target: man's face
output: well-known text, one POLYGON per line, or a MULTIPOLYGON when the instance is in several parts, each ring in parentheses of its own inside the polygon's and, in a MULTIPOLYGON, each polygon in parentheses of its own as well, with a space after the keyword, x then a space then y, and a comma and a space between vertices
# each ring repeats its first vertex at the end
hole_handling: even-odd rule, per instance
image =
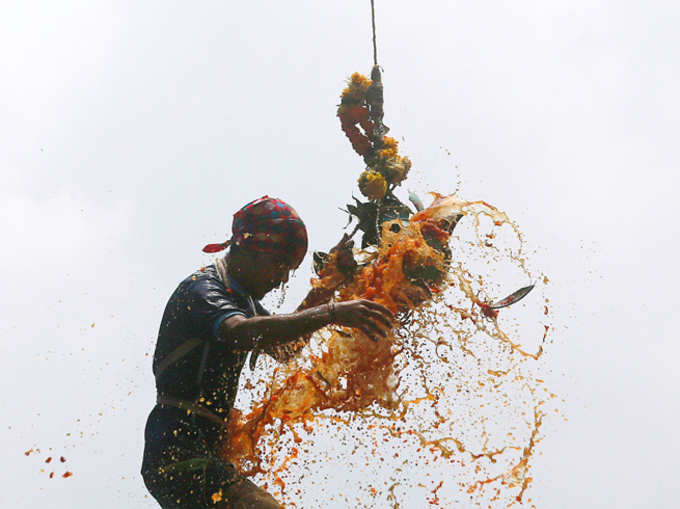
POLYGON ((255 253, 252 259, 252 288, 253 296, 260 299, 271 290, 288 281, 290 272, 294 267, 290 267, 290 262, 282 256, 268 253, 255 253))

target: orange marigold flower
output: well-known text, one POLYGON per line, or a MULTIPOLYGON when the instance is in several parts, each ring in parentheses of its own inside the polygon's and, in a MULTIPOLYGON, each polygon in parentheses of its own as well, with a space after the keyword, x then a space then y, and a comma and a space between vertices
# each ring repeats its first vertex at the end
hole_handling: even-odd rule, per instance
POLYGON ((369 119, 369 111, 365 107, 359 106, 352 106, 348 111, 348 113, 355 123, 369 119))
POLYGON ((367 136, 372 137, 374 133, 375 124, 371 120, 367 119, 365 120, 360 121, 360 125, 366 134, 367 136))
POLYGON ((343 130, 347 136, 350 140, 354 149, 358 154, 362 156, 366 154, 371 150, 372 146, 369 139, 361 133, 361 131, 354 125, 344 125, 343 130))
POLYGON ((372 147, 370 140, 361 134, 357 140, 352 142, 353 147, 356 152, 361 156, 368 154, 372 147))

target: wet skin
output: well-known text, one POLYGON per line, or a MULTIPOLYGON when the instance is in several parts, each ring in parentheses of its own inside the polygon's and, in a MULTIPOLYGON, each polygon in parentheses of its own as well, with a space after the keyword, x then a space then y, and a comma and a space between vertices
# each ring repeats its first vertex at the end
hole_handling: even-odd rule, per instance
MULTIPOLYGON (((380 304, 364 299, 359 299, 330 305, 325 303, 284 315, 260 316, 249 318, 238 315, 233 316, 224 321, 220 328, 220 336, 233 342, 242 349, 250 349, 256 345, 265 348, 295 340, 330 324, 341 325, 358 329, 375 341, 385 336, 394 325, 394 316, 390 310, 380 304)), ((296 267, 282 256, 268 253, 256 253, 239 250, 229 255, 229 273, 254 297, 259 300, 271 290, 288 281, 290 272, 296 267)), ((351 243, 345 235, 334 250, 339 250, 338 257, 342 263, 350 264, 354 262, 351 256, 351 243)), ((327 294, 327 300, 332 296, 327 294)))

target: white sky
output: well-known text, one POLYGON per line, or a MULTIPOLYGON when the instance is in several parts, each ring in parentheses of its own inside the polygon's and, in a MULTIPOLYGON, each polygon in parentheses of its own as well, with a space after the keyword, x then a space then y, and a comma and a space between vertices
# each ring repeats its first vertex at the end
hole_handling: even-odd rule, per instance
MULTIPOLYGON (((0 431, 2 505, 27 508, 152 508, 139 475, 143 425, 155 395, 149 361, 162 310, 176 283, 209 259, 199 252, 204 243, 222 240, 234 210, 265 193, 290 201, 307 222, 313 250, 333 245, 346 218, 338 209, 352 194, 362 164, 340 130, 334 110, 345 79, 352 71, 371 71, 369 0, 334 2, 65 2, 3 2, 0 29, 0 232, 4 240, 0 263, 4 290, 0 298, 0 373, 6 423, 0 431), (74 478, 49 480, 40 470, 48 453, 68 460, 49 470, 74 470, 74 478), (41 454, 25 458, 23 451, 40 446, 41 454)), ((532 249, 531 265, 550 276, 556 337, 547 357, 549 387, 565 397, 568 421, 548 424, 533 471, 532 497, 541 508, 675 507, 677 474, 680 470, 678 345, 672 297, 678 287, 676 206, 680 72, 680 7, 674 2, 597 1, 493 2, 376 0, 380 64, 384 69, 386 121, 415 165, 409 188, 453 192, 459 181, 462 197, 490 201, 518 221, 532 249)), ((291 309, 307 287, 309 261, 293 283, 285 309, 291 309)))

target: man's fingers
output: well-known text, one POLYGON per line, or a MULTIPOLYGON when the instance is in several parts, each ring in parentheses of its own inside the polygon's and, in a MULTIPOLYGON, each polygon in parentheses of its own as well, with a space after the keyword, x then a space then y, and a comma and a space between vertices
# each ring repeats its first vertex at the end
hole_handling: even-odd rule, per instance
POLYGON ((367 336, 376 342, 377 338, 385 338, 396 325, 395 319, 393 313, 387 308, 377 303, 362 299, 354 301, 339 303, 336 308, 340 319, 339 322, 362 331, 367 336))
POLYGON ((382 324, 385 328, 390 329, 395 325, 392 320, 379 311, 367 308, 365 312, 371 319, 382 324))
POLYGON ((380 312, 390 320, 394 321, 395 319, 394 314, 386 307, 376 302, 365 299, 361 302, 367 307, 380 312))
POLYGON ((375 319, 369 316, 365 315, 361 317, 362 323, 366 326, 370 327, 377 334, 382 337, 386 337, 388 333, 392 326, 387 326, 379 322, 375 319))

